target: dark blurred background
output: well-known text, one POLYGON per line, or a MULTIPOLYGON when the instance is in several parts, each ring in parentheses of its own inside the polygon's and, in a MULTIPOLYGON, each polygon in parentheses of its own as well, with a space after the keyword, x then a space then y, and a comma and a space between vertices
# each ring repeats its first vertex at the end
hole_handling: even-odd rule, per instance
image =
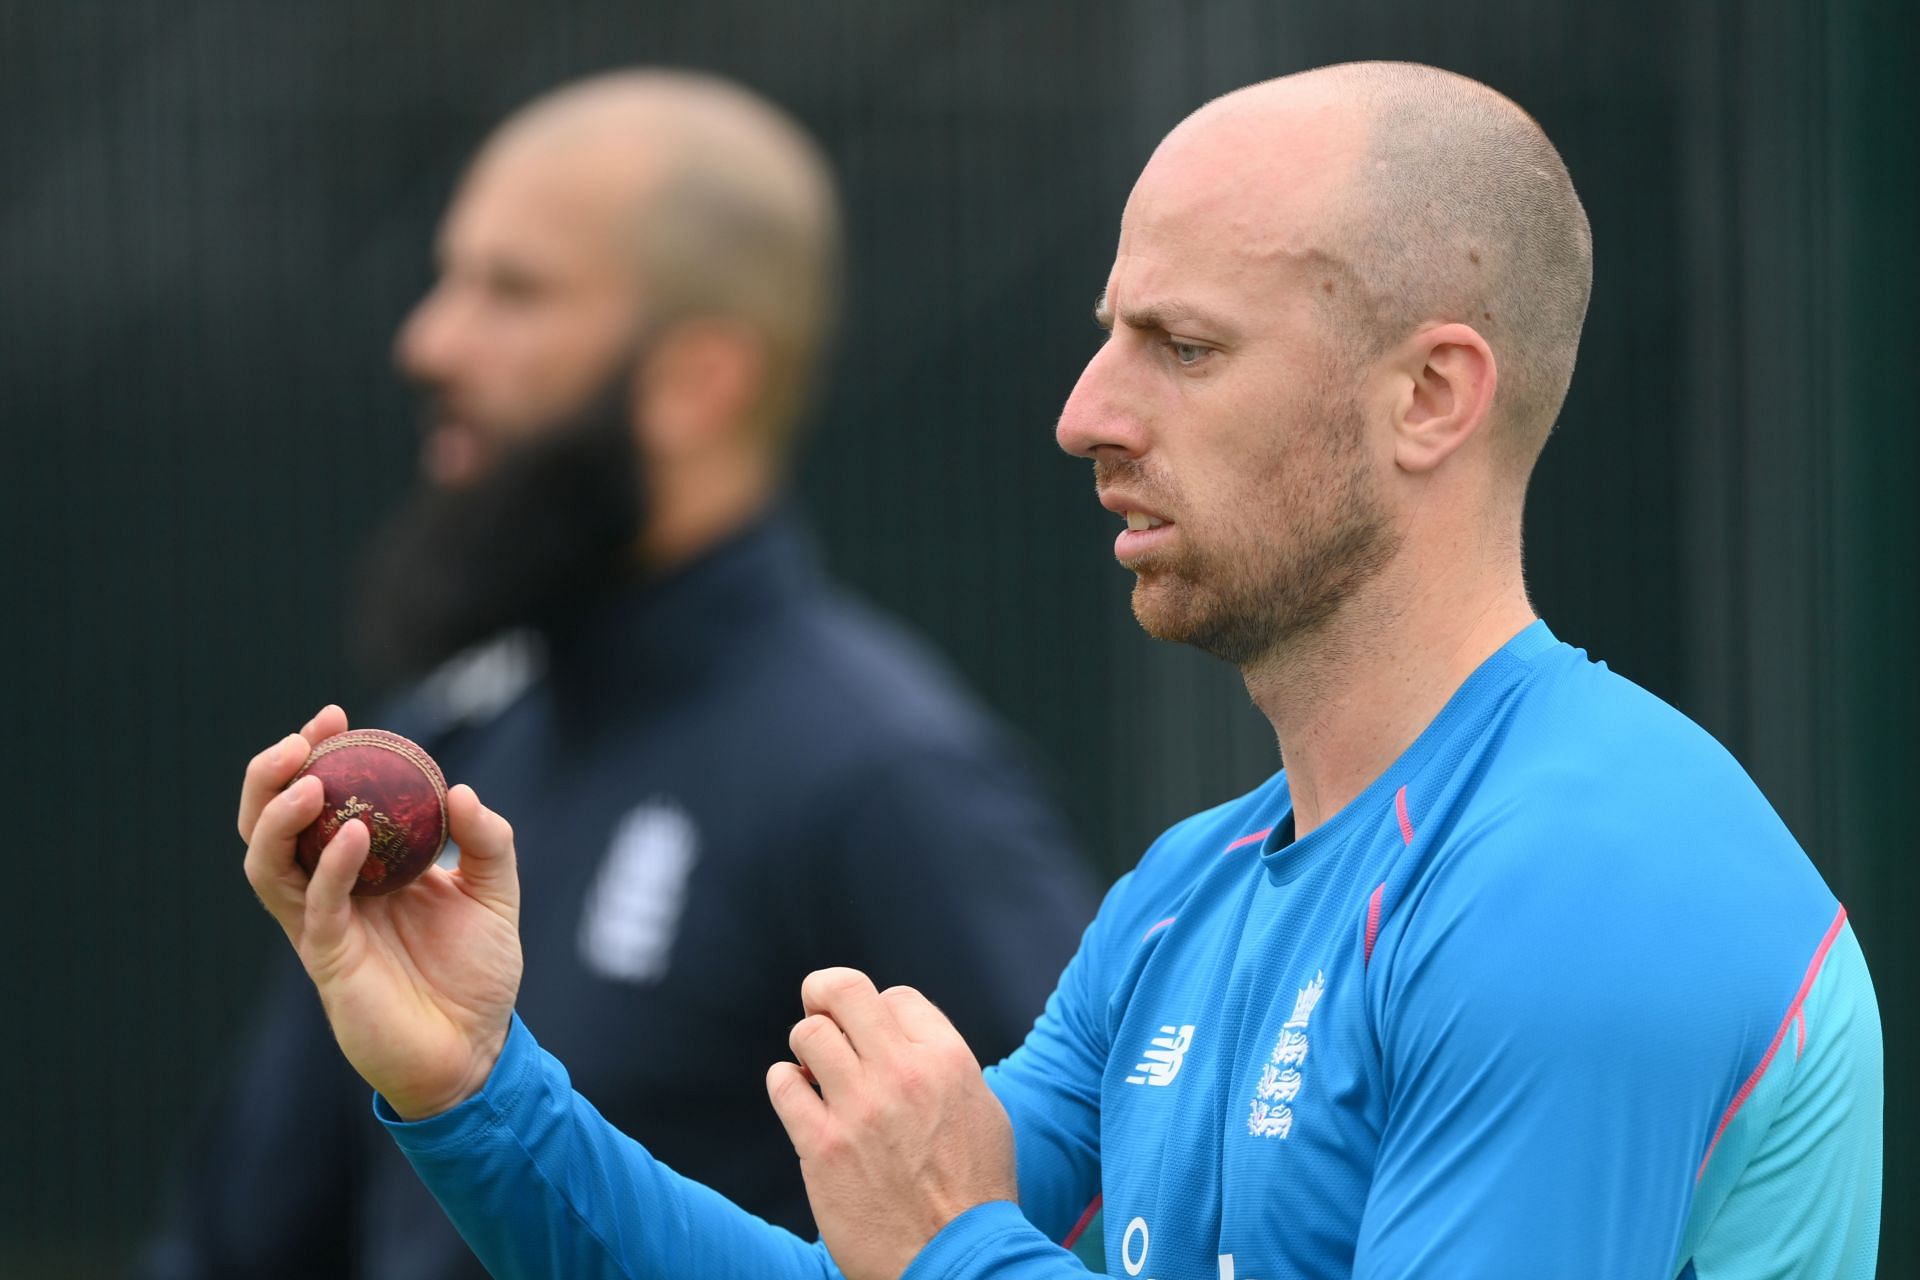
POLYGON ((1276 764, 1270 738, 1231 671, 1138 634, 1085 466, 1054 452, 1050 425, 1097 336, 1088 318, 1131 180, 1163 131, 1211 95, 1271 75, 1358 56, 1420 59, 1485 79, 1534 111, 1564 152, 1595 226, 1598 283, 1572 398, 1534 484, 1527 533, 1536 603, 1557 631, 1706 723, 1752 771, 1851 910, 1880 992, 1888 1052, 1885 1276, 1916 1276, 1915 979, 1916 559, 1917 64, 1914 7, 1796 0, 1510 0, 1466 8, 1399 1, 1026 4, 419 0, 289 5, 178 0, 0 0, 0 637, 9 687, 0 698, 0 835, 7 869, 1 994, 13 1048, 0 1054, 0 1277, 114 1275, 155 1209, 173 1143, 241 1023, 276 935, 241 878, 230 813, 243 760, 330 698, 356 705, 335 616, 365 530, 409 483, 413 409, 388 372, 391 330, 429 280, 432 229, 469 150, 504 113, 563 78, 625 62, 685 63, 737 76, 789 107, 824 139, 844 182, 854 253, 850 319, 803 490, 839 574, 921 626, 1040 749, 1090 851, 1114 875, 1167 823, 1252 785, 1276 764))

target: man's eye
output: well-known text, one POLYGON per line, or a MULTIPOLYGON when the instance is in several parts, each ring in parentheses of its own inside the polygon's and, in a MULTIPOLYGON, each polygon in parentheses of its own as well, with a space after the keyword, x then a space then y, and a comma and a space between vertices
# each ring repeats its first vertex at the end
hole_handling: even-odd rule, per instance
POLYGON ((1196 365, 1211 353, 1211 349, 1200 345, 1175 341, 1168 344, 1177 361, 1184 366, 1196 365))
POLYGON ((544 282, 528 274, 516 272, 497 272, 489 275, 486 280, 487 291, 495 301, 511 305, 525 305, 538 301, 546 290, 544 282))

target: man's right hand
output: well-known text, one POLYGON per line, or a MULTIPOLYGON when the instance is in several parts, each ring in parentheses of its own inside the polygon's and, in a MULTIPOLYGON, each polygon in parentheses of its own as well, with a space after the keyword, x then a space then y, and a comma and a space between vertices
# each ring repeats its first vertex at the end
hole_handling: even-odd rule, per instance
POLYGON ((318 991, 336 1038, 352 1066, 407 1121, 445 1112, 481 1089, 503 1047, 523 970, 518 928, 519 896, 511 827, 463 785, 447 793, 449 834, 461 853, 457 871, 432 866, 417 882, 390 895, 354 898, 350 894, 370 844, 366 826, 349 820, 324 850, 311 880, 295 859, 295 836, 320 815, 323 787, 310 777, 288 786, 316 744, 348 729, 345 712, 329 705, 301 730, 262 752, 247 766, 237 824, 248 845, 244 868, 255 892, 286 933, 318 991))

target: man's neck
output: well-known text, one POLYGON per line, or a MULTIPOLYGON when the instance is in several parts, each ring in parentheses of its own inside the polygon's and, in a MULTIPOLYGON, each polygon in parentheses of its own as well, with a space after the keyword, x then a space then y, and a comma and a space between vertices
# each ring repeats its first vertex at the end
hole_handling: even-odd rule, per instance
POLYGON ((1510 571, 1481 575, 1467 585, 1456 577, 1423 579, 1415 567, 1404 563, 1388 569, 1345 605, 1326 625, 1241 668, 1249 692, 1274 728, 1288 776, 1297 836, 1303 836, 1338 813, 1404 753, 1475 669, 1536 617, 1526 597, 1517 559, 1510 571))
POLYGON ((681 467, 669 474, 660 466, 650 477, 647 523, 638 550, 640 560, 654 577, 666 575, 697 559, 763 516, 775 499, 777 482, 771 465, 756 457, 746 462, 724 458, 681 467))

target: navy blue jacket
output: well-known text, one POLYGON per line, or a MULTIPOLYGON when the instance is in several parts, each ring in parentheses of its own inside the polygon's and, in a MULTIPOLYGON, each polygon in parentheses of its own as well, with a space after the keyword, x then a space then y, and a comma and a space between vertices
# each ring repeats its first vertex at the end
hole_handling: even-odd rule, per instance
MULTIPOLYGON (((764 1094, 765 1067, 784 1056, 804 974, 837 963, 920 988, 947 1011, 984 1061, 995 1062, 1023 1039, 1092 915, 1096 895, 1057 814, 1040 796, 1015 744, 910 636, 829 586, 795 527, 775 517, 670 578, 607 597, 535 640, 508 641, 435 677, 386 717, 514 823, 524 898, 522 1018, 569 1066, 581 1094, 665 1161, 776 1223, 812 1232, 796 1159, 764 1094)), ((366 1089, 341 1059, 309 986, 287 956, 287 974, 195 1142, 165 1230, 140 1264, 146 1277, 477 1277, 484 1274, 366 1108, 366 1089)))

